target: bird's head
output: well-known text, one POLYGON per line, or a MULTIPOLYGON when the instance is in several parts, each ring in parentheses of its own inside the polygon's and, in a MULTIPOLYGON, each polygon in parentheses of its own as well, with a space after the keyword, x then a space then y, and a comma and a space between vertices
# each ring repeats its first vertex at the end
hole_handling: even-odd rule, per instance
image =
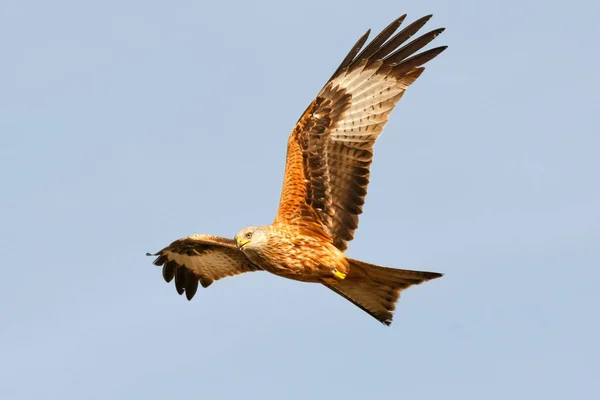
POLYGON ((251 227, 247 227, 243 229, 235 235, 235 239, 237 248, 241 250, 250 250, 255 249, 259 247, 267 241, 266 231, 265 231, 264 227, 257 227, 253 226, 251 227))

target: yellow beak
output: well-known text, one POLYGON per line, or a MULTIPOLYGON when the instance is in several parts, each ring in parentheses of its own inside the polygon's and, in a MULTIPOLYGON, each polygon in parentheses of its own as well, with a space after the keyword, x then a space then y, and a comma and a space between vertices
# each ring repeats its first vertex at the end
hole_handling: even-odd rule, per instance
POLYGON ((242 248, 250 242, 251 241, 240 237, 236 237, 236 244, 238 249, 240 249, 242 248))

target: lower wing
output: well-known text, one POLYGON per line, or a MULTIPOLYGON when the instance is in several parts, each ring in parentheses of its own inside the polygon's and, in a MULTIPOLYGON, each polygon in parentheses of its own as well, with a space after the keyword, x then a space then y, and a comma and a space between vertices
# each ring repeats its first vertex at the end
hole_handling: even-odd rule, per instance
POLYGON ((146 253, 150 256, 158 256, 153 264, 163 267, 162 273, 166 283, 174 279, 177 292, 181 295, 185 292, 187 299, 191 301, 197 290, 199 282, 205 288, 218 279, 253 271, 261 270, 261 268, 255 265, 237 248, 234 240, 215 236, 197 234, 177 240, 155 254, 146 253))

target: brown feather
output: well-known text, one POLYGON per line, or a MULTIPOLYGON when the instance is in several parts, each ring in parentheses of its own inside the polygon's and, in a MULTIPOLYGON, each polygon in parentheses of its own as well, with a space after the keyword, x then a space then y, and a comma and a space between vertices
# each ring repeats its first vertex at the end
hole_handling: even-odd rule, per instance
POLYGON ((164 280, 168 283, 174 278, 175 274, 175 272, 178 266, 175 262, 171 261, 168 261, 163 263, 163 276, 164 280))
POLYGON ((383 59, 411 37, 422 27, 431 19, 432 15, 428 15, 418 19, 399 32, 375 53, 373 55, 373 59, 383 59))
POLYGON ((361 53, 357 56, 353 65, 353 66, 357 65, 355 63, 359 60, 367 59, 374 55, 378 50, 385 42, 398 28, 403 22, 407 15, 405 14, 395 20, 391 23, 365 47, 361 53))
POLYGON ((398 49, 391 54, 386 58, 386 62, 393 63, 400 62, 404 60, 412 55, 416 52, 423 48, 445 30, 444 28, 439 28, 423 35, 406 45, 398 49))

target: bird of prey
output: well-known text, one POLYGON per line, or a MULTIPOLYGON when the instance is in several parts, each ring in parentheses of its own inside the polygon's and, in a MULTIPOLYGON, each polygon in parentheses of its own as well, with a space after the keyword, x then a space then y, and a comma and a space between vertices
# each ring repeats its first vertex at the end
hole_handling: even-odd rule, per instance
POLYGON ((370 32, 366 32, 352 48, 329 80, 301 116, 289 136, 283 186, 278 210, 272 225, 245 227, 231 239, 201 234, 197 234, 177 240, 157 253, 148 256, 157 256, 154 264, 162 267, 163 278, 168 282, 174 279, 177 292, 192 300, 200 283, 205 288, 218 279, 247 272, 264 270, 279 276, 299 281, 322 284, 348 300, 384 324, 390 325, 400 292, 413 285, 443 276, 439 273, 396 269, 379 266, 349 258, 344 253, 356 230, 367 192, 374 145, 395 106, 408 88, 424 71, 423 65, 445 50, 447 45, 418 52, 442 32, 443 28, 433 30, 409 41, 432 16, 425 16, 398 31, 406 15, 395 20, 363 48, 370 32))

